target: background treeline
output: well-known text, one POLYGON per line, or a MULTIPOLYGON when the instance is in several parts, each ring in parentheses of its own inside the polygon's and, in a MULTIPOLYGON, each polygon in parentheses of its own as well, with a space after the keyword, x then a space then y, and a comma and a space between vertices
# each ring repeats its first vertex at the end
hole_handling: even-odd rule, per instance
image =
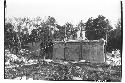
POLYGON ((111 26, 109 20, 105 17, 101 15, 100 15, 96 18, 89 18, 87 22, 84 23, 81 21, 76 25, 75 26, 71 23, 68 22, 63 25, 64 26, 59 25, 54 17, 47 16, 49 17, 45 20, 40 17, 32 18, 32 19, 27 17, 21 18, 7 18, 5 19, 4 34, 4 48, 7 49, 12 50, 17 53, 18 53, 20 49, 24 48, 27 44, 32 43, 32 44, 34 43, 41 42, 41 48, 44 48, 51 44, 53 40, 57 40, 60 41, 72 39, 74 40, 78 39, 77 35, 78 31, 82 31, 81 30, 85 31, 85 35, 88 40, 97 40, 101 38, 107 39, 107 43, 106 50, 109 52, 116 49, 122 50, 122 39, 121 26, 121 22, 119 19, 117 23, 114 28, 111 26), (107 33, 107 37, 106 35, 107 33))

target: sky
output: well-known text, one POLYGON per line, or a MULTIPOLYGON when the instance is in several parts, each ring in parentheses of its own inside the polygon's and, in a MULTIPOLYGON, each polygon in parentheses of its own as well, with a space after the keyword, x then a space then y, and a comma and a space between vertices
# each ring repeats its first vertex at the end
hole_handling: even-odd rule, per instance
POLYGON ((13 17, 11 16, 18 17, 35 17, 39 16, 43 18, 44 19, 48 17, 49 16, 51 16, 55 18, 58 24, 63 25, 67 22, 69 22, 73 24, 73 25, 77 25, 82 19, 84 23, 85 22, 91 17, 95 18, 99 15, 102 15, 106 17, 110 22, 113 27, 114 27, 114 24, 116 24, 118 20, 119 19, 121 14, 119 13, 121 12, 120 7, 120 0, 6 0, 7 2, 6 16, 9 17, 13 17))

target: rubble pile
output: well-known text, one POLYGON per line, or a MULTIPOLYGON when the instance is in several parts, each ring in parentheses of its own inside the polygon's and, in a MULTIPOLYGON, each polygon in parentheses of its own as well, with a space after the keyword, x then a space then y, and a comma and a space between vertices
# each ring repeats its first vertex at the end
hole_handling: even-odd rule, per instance
POLYGON ((121 65, 121 55, 119 50, 114 50, 116 51, 112 51, 112 53, 107 53, 106 60, 107 64, 113 65, 114 66, 121 65))

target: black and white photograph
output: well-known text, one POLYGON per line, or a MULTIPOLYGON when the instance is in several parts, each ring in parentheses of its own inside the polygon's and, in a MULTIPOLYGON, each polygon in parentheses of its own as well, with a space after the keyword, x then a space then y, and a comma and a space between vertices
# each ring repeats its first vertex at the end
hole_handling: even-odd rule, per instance
POLYGON ((118 0, 4 0, 4 59, 4 80, 31 80, 54 81, 67 81, 100 82, 122 82, 122 63, 123 41, 123 12, 122 1, 118 0))

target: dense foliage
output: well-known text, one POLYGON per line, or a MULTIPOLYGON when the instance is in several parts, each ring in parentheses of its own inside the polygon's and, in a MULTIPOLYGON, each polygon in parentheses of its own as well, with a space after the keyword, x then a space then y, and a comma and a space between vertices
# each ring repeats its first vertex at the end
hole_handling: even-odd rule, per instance
POLYGON ((107 47, 107 51, 110 51, 118 49, 121 51, 122 49, 122 34, 121 25, 121 21, 118 21, 117 25, 116 23, 116 29, 110 31, 108 35, 107 47))
POLYGON ((107 39, 106 38, 107 31, 108 31, 112 29, 111 25, 109 23, 108 19, 107 19, 103 16, 99 15, 97 18, 93 19, 94 18, 89 18, 87 22, 84 24, 86 24, 85 27, 86 33, 85 31, 87 39, 92 40, 97 40, 101 38, 107 39))

